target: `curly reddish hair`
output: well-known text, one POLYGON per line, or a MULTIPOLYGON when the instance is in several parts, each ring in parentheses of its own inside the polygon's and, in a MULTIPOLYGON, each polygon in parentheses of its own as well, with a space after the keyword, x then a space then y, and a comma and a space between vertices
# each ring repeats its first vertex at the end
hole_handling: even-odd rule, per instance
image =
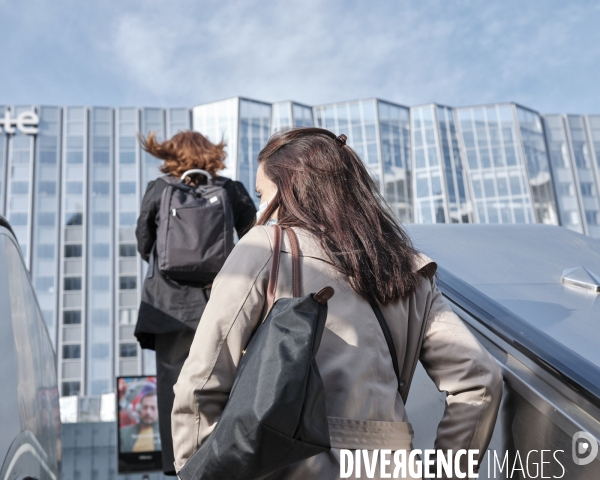
POLYGON ((168 140, 161 142, 157 140, 155 132, 150 132, 147 137, 139 135, 141 148, 155 157, 165 161, 160 168, 161 172, 179 177, 186 171, 192 169, 202 169, 215 176, 218 171, 225 168, 225 159, 227 154, 224 149, 226 144, 223 140, 215 145, 199 132, 189 130, 180 132, 168 140))

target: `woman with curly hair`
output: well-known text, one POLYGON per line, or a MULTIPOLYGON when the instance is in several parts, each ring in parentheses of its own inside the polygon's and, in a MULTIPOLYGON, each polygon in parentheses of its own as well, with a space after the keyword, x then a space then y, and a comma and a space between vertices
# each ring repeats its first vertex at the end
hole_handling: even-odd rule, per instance
MULTIPOLYGON (((174 475, 171 430, 171 411, 174 397, 173 387, 188 353, 197 326, 208 300, 209 290, 199 283, 176 281, 165 276, 156 265, 152 265, 144 282, 135 335, 142 348, 156 350, 159 419, 164 473, 174 475)), ((140 136, 141 147, 150 154, 164 161, 159 171, 166 174, 149 183, 143 199, 136 229, 138 251, 146 262, 156 262, 156 258, 151 254, 157 237, 157 227, 161 220, 159 214, 162 193, 168 184, 178 182, 183 173, 192 169, 201 169, 213 176, 213 184, 224 187, 232 207, 235 228, 240 239, 255 220, 256 209, 254 203, 242 183, 218 175, 219 171, 225 168, 225 145, 223 141, 215 145, 197 131, 184 131, 161 143, 152 132, 145 138, 140 136)), ((197 185, 206 184, 208 179, 200 175, 185 178, 187 182, 197 185)))

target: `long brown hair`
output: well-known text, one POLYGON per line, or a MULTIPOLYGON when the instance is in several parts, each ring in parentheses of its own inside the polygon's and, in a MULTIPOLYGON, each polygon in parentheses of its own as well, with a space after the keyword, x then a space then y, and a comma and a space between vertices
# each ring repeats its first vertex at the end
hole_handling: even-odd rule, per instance
POLYGON ((271 137, 257 159, 263 166, 265 174, 277 185, 277 192, 258 223, 265 224, 277 210, 278 223, 283 227, 301 227, 315 234, 324 250, 332 261, 348 279, 354 290, 366 299, 376 299, 382 306, 397 301, 412 291, 419 283, 421 276, 413 271, 414 257, 417 253, 408 236, 396 220, 358 155, 348 146, 337 140, 335 133, 319 128, 298 128, 277 133, 271 137))
POLYGON ((147 137, 139 135, 139 140, 142 148, 152 155, 165 161, 160 168, 161 172, 179 177, 186 171, 192 169, 202 169, 215 176, 218 171, 225 168, 224 161, 227 155, 224 149, 226 145, 224 140, 215 145, 197 131, 183 131, 178 133, 170 139, 163 142, 158 142, 155 132, 150 132, 147 137))

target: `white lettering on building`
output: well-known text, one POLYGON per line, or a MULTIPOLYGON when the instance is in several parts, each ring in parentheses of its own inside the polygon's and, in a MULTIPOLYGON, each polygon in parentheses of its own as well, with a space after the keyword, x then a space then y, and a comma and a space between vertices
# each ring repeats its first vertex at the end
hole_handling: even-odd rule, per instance
POLYGON ((4 127, 4 131, 8 134, 14 134, 17 129, 24 134, 30 134, 34 135, 38 133, 39 116, 34 112, 22 112, 17 118, 13 118, 10 110, 6 109, 4 114, 4 118, 0 118, 0 134, 2 131, 2 127, 4 127))

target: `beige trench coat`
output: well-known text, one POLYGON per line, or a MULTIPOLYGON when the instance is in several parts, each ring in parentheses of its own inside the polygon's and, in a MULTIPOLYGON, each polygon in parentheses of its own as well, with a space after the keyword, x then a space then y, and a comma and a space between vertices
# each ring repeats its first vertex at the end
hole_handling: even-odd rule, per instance
MULTIPOLYGON (((302 294, 314 293, 326 286, 334 287, 335 295, 329 302, 326 326, 317 356, 317 362, 325 389, 332 449, 273 474, 269 479, 334 479, 340 476, 340 449, 411 449, 413 432, 401 398, 389 351, 379 324, 368 302, 352 290, 345 278, 334 269, 314 238, 307 232, 295 228, 299 241, 301 258, 302 294)), ((414 264, 424 277, 416 291, 394 304, 381 308, 394 340, 401 373, 401 385, 410 384, 416 361, 420 360, 439 390, 447 392, 445 412, 438 428, 435 449, 477 449, 483 453, 489 444, 501 397, 502 376, 494 360, 452 311, 435 285, 436 263, 421 254, 414 264), (420 350, 418 346, 422 322, 427 322, 420 350)), ((253 333, 266 314, 266 292, 272 255, 273 227, 256 226, 235 247, 214 283, 210 299, 198 327, 188 358, 174 387, 175 398, 172 416, 172 427, 176 471, 180 470, 206 437, 213 431, 226 404, 240 358, 253 333)), ((291 251, 287 236, 284 235, 276 298, 292 297, 291 251)))

